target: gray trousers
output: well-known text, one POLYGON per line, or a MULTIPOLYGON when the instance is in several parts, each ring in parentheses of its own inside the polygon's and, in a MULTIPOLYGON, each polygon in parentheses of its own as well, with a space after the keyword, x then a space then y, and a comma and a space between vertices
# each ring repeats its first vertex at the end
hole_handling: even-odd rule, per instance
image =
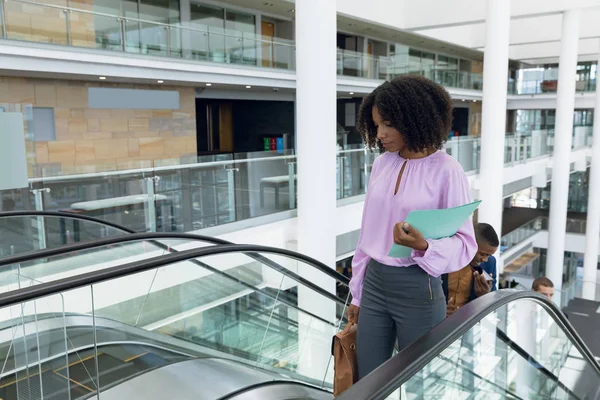
POLYGON ((433 278, 416 265, 408 267, 393 267, 384 265, 372 260, 368 265, 363 285, 357 333, 357 358, 359 379, 367 375, 390 358, 396 341, 400 351, 446 318, 446 302, 440 278, 433 278))

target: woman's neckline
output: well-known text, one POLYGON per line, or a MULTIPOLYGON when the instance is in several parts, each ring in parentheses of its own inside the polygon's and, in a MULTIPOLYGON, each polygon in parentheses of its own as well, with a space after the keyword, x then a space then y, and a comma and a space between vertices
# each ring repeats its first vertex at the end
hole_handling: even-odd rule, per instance
POLYGON ((437 150, 432 153, 426 156, 417 158, 406 158, 402 157, 399 153, 396 153, 396 154, 401 160, 413 162, 418 162, 428 160, 433 158, 441 152, 441 150, 437 150))

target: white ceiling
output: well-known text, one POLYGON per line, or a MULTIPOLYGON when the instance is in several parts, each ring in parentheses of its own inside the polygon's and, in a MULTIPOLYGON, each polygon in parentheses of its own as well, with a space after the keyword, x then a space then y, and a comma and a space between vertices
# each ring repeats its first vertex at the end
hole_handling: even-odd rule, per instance
MULTIPOLYGON (((417 47, 477 60, 483 59, 482 52, 485 46, 485 25, 487 0, 369 0, 367 7, 364 0, 337 0, 338 30, 363 36, 398 42, 417 47)), ((600 0, 501 0, 511 2, 510 58, 532 64, 556 62, 560 52, 562 11, 582 7, 579 52, 581 60, 596 60, 600 49, 600 0)), ((225 0, 218 3, 250 10, 256 10, 275 17, 294 19, 294 0, 225 0)))
MULTIPOLYGON (((533 64, 552 62, 556 62, 560 53, 560 43, 562 20, 562 12, 569 9, 582 8, 579 35, 580 39, 578 51, 581 60, 597 60, 600 52, 600 0, 511 0, 510 53, 510 58, 533 64)), ((442 3, 442 0, 421 0, 417 2, 405 0, 406 21, 405 28, 433 38, 443 39, 459 45, 475 49, 483 50, 486 42, 485 24, 486 0, 475 1, 465 0, 445 0, 443 12, 423 14, 423 11, 429 6, 442 3), (466 6, 478 4, 465 13, 466 6)))

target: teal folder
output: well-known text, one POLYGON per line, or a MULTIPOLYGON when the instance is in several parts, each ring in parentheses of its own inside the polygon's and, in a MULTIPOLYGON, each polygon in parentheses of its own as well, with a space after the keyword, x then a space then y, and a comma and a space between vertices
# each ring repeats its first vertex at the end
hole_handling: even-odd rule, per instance
MULTIPOLYGON (((406 218, 406 222, 421 232, 424 238, 429 239, 439 239, 452 236, 456 233, 469 217, 480 205, 481 201, 476 201, 462 206, 446 209, 424 210, 418 210, 410 212, 406 218)), ((407 258, 411 256, 412 249, 401 245, 393 244, 388 256, 395 258, 407 258)))

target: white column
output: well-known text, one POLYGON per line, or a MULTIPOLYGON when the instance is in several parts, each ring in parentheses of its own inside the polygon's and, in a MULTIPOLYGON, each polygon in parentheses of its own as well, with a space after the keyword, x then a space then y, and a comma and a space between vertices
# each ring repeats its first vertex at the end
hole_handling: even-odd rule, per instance
MULTIPOLYGON (((596 285, 594 284, 597 278, 597 271, 600 235, 600 85, 597 85, 596 94, 596 101, 594 117, 592 153, 590 175, 590 179, 588 200, 586 236, 586 243, 584 259, 583 281, 583 299, 596 300, 596 285)), ((598 64, 600 66, 600 55, 598 64)))
MULTIPOLYGON (((298 209, 298 220, 297 235, 299 251, 335 268, 336 246, 335 216, 336 212, 336 77, 336 2, 328 0, 296 0, 296 73, 297 79, 296 100, 298 209)), ((300 352, 297 372, 322 380, 329 359, 331 336, 336 330, 312 318, 299 318, 299 340, 300 352)), ((300 307, 331 322, 335 322, 335 305, 305 288, 298 287, 298 303, 300 307)), ((309 280, 331 292, 335 292, 335 281, 312 269, 299 266, 299 273, 309 280)))
MULTIPOLYGON (((503 179, 506 115, 508 66, 509 58, 510 1, 502 0, 488 0, 487 5, 486 30, 486 44, 484 54, 482 115, 481 148, 479 188, 479 196, 482 201, 478 214, 478 221, 492 225, 500 236, 501 232, 503 207, 503 179)), ((498 273, 502 273, 500 264, 498 273)))
POLYGON ((562 287, 567 210, 569 189, 570 161, 572 138, 575 97, 575 80, 578 55, 578 47, 580 10, 568 10, 563 13, 557 96, 557 103, 552 176, 549 221, 549 236, 546 273, 547 277, 554 283, 556 291, 554 302, 559 305, 561 304, 560 291, 562 287))

